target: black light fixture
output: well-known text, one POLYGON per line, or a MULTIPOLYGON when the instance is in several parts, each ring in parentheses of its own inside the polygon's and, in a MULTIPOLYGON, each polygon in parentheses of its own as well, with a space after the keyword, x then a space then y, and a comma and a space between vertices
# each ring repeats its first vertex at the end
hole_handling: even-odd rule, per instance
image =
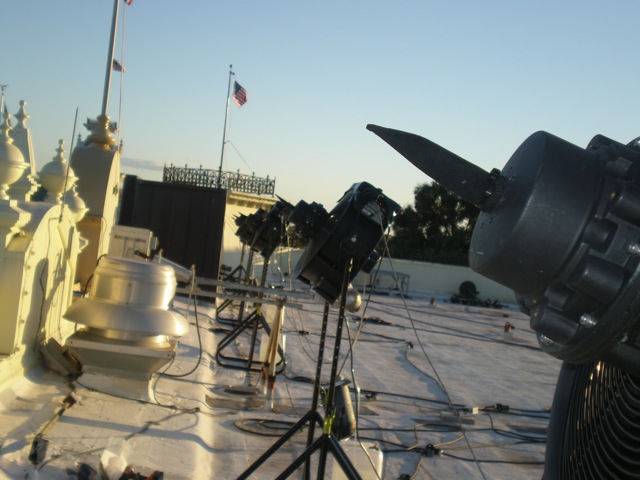
POLYGON ((268 212, 263 209, 259 209, 255 212, 249 215, 245 215, 241 214, 236 217, 235 222, 238 227, 236 234, 243 243, 265 258, 269 258, 281 243, 285 234, 284 223, 286 217, 293 206, 284 200, 280 199, 276 201, 268 212))
POLYGON ((545 479, 638 478, 640 425, 640 149, 637 139, 625 145, 600 135, 594 137, 585 150, 546 132, 533 133, 515 152, 502 171, 487 172, 423 137, 374 125, 368 127, 426 174, 481 209, 473 234, 469 254, 470 266, 477 272, 514 290, 521 309, 529 315, 531 328, 537 332, 540 345, 544 351, 565 361, 557 384, 550 423, 545 466, 545 479))
POLYGON ((294 224, 300 235, 308 239, 308 244, 295 269, 295 275, 304 282, 313 285, 316 292, 329 303, 333 303, 340 294, 344 271, 348 261, 352 262, 349 278, 350 283, 360 270, 369 273, 380 257, 374 249, 392 220, 394 212, 399 208, 398 204, 384 195, 381 190, 366 182, 352 184, 329 214, 321 204, 300 201, 290 212, 289 221, 294 224))
MULTIPOLYGON (((239 215, 235 220, 238 227, 236 234, 244 245, 249 246, 249 253, 247 261, 245 283, 249 285, 254 252, 259 253, 264 259, 261 278, 259 284, 260 288, 265 286, 270 257, 283 240, 285 233, 285 218, 292 206, 284 200, 280 199, 267 211, 260 209, 249 215, 239 215)), ((246 298, 241 299, 238 311, 238 318, 236 322, 227 322, 236 326, 218 343, 216 351, 216 359, 219 365, 226 367, 254 371, 262 371, 262 366, 254 366, 254 353, 259 325, 267 334, 271 334, 271 329, 267 323, 259 303, 249 315, 244 317, 246 298), (222 354, 226 349, 234 344, 234 340, 247 329, 251 329, 251 338, 248 358, 222 354)), ((280 358, 277 373, 283 371, 286 365, 282 349, 278 347, 280 358)), ((223 308, 231 304, 231 298, 222 303, 221 307, 216 308, 218 312, 223 308)), ((217 320, 223 323, 228 320, 223 320, 217 315, 217 320)), ((261 297, 262 293, 257 294, 261 297)))
POLYGON ((336 398, 336 385, 349 283, 360 270, 370 272, 380 256, 373 250, 390 224, 394 213, 399 207, 397 203, 383 195, 382 191, 365 182, 355 184, 346 192, 329 214, 320 204, 301 201, 289 214, 289 221, 293 223, 299 234, 308 240, 308 244, 295 269, 296 277, 311 285, 325 301, 319 345, 311 408, 289 431, 240 475, 237 480, 247 479, 290 438, 308 424, 307 437, 307 447, 277 478, 287 478, 300 467, 304 467, 303 478, 310 478, 311 456, 319 451, 320 455, 317 464, 317 478, 325 478, 326 459, 328 452, 332 454, 347 479, 356 480, 361 478, 356 469, 337 441, 349 435, 354 427, 353 412, 347 405, 350 400, 348 389, 336 398), (324 354, 330 305, 340 296, 329 385, 324 396, 325 418, 318 411, 324 354), (316 440, 314 434, 316 426, 322 427, 322 435, 316 440))

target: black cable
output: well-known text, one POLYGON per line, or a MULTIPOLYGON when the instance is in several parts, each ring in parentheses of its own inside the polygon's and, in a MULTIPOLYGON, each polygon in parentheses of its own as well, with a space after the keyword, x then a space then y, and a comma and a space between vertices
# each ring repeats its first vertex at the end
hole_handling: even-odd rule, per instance
MULTIPOLYGON (((434 403, 438 405, 448 406, 449 402, 429 398, 386 391, 385 392, 368 389, 361 389, 361 394, 369 397, 388 396, 402 398, 419 402, 427 402, 434 403)), ((517 412, 537 412, 542 413, 547 411, 527 410, 510 407, 509 411, 495 412, 490 413, 498 413, 515 416, 532 418, 536 418, 544 420, 548 418, 548 416, 544 416, 517 412)), ((300 375, 289 375, 285 373, 285 377, 292 381, 312 384, 314 379, 300 375)), ((463 409, 467 407, 467 405, 459 404, 453 404, 458 409, 463 409)), ((480 410, 487 415, 488 413, 487 409, 492 407, 486 407, 480 410)), ((350 386, 351 392, 356 390, 350 386)))
POLYGON ((523 461, 521 462, 517 461, 495 460, 491 460, 475 459, 462 457, 445 452, 443 452, 443 456, 451 458, 458 460, 472 462, 477 462, 491 464, 498 464, 521 465, 544 465, 544 461, 523 461))
MULTIPOLYGON (((198 298, 195 294, 193 297, 194 313, 198 342, 199 347, 199 351, 198 360, 195 366, 188 372, 180 374, 171 374, 163 372, 158 375, 174 378, 180 378, 185 377, 190 375, 197 370, 201 362, 203 353, 202 342, 199 325, 199 320, 197 310, 197 304, 198 298)), ((187 314, 188 312, 188 304, 187 306, 187 314)))
POLYGON ((82 384, 78 379, 74 379, 73 383, 89 391, 94 392, 123 400, 144 404, 149 405, 157 406, 173 410, 177 410, 181 411, 192 410, 192 408, 187 408, 179 407, 174 405, 170 405, 162 404, 156 401, 155 402, 147 400, 129 397, 118 395, 114 393, 101 390, 82 384))
POLYGON ((240 418, 235 420, 233 424, 239 430, 262 436, 281 436, 288 430, 295 425, 295 422, 283 421, 264 418, 240 418), (258 425, 261 429, 251 427, 247 425, 251 423, 258 425))
POLYGON ((479 409, 480 412, 487 413, 508 415, 548 420, 550 416, 550 412, 543 410, 538 411, 534 410, 521 410, 517 409, 501 410, 497 410, 492 407, 486 407, 479 409))
MULTIPOLYGON (((451 433, 460 432, 460 428, 453 424, 424 423, 415 428, 395 428, 373 427, 361 427, 360 430, 365 431, 391 432, 406 433, 410 432, 414 433, 418 432, 423 433, 451 433), (427 426, 431 428, 419 428, 427 426)), ((537 437, 529 436, 496 428, 492 424, 492 428, 480 428, 467 431, 470 433, 493 432, 501 436, 518 440, 517 444, 537 444, 546 443, 546 437, 537 437)), ((407 445, 405 448, 409 448, 407 445)))
POLYGON ((460 430, 457 426, 441 423, 421 423, 419 428, 396 428, 376 427, 360 427, 360 430, 365 431, 395 432, 400 432, 402 433, 407 432, 411 433, 418 432, 443 433, 450 433, 459 432, 460 430), (420 428, 421 427, 432 427, 430 428, 420 428))
MULTIPOLYGON (((482 325, 490 327, 496 327, 496 323, 486 322, 476 319, 444 314, 434 309, 429 311, 429 315, 436 317, 470 323, 482 325)), ((403 311, 407 310, 416 313, 425 313, 425 309, 411 308, 404 309, 401 306, 387 305, 391 308, 398 309, 403 311)), ((535 333, 528 329, 521 329, 519 331, 525 334, 535 335, 535 333)), ((479 311, 472 311, 467 308, 466 311, 472 314, 480 313, 487 316, 487 313, 479 311)), ((425 323, 423 320, 415 320, 420 323, 425 323)), ((383 303, 381 302, 376 302, 372 299, 372 303, 383 303)), ((511 318, 509 317, 501 317, 504 318, 511 318)))
POLYGON ((107 254, 106 253, 101 255, 97 258, 96 265, 95 264, 94 270, 85 283, 84 288, 81 292, 83 299, 85 296, 88 292, 89 285, 93 278, 95 273, 95 270, 98 266, 100 262, 107 254))
MULTIPOLYGON (((454 336, 456 338, 466 338, 466 339, 507 345, 537 351, 541 351, 540 346, 534 346, 518 343, 509 342, 505 344, 505 343, 493 338, 482 335, 469 332, 451 327, 440 325, 423 320, 413 319, 414 322, 443 330, 446 330, 450 332, 444 332, 429 330, 427 329, 415 328, 415 331, 425 332, 431 334, 450 336, 454 336)), ((385 337, 380 334, 369 332, 362 332, 371 335, 375 335, 398 341, 407 341, 392 337, 385 337)), ((404 329, 408 327, 392 323, 387 323, 386 326, 392 326, 404 329)), ((443 316, 446 318, 453 318, 460 320, 462 320, 456 317, 451 317, 443 316)))
POLYGON ((445 401, 415 396, 406 394, 402 394, 393 392, 387 392, 379 391, 368 389, 361 389, 361 392, 366 395, 366 394, 385 395, 408 399, 413 400, 424 402, 428 402, 435 403, 441 405, 447 406, 452 405, 458 409, 465 408, 466 405, 452 403, 451 405, 448 401, 445 401))
POLYGON ((299 375, 291 376, 288 375, 288 372, 285 372, 284 375, 286 379, 297 382, 313 384, 315 380, 309 377, 299 375))
POLYGON ((355 417, 355 437, 360 446, 361 449, 368 459, 378 480, 382 479, 381 478, 369 454, 363 444, 359 434, 359 424, 360 390, 355 379, 354 354, 353 348, 354 342, 352 340, 348 322, 347 323, 347 328, 348 342, 350 346, 349 352, 350 362, 350 368, 352 381, 355 392, 355 410, 356 408, 355 417))

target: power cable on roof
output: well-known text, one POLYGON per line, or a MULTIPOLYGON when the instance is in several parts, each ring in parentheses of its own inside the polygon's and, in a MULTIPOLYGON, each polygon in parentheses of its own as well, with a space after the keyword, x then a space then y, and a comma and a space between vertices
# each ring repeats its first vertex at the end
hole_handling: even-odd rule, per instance
MULTIPOLYGON (((402 289, 400 289, 400 296, 405 307, 407 315, 415 334, 417 342, 426 359, 433 371, 438 383, 448 399, 449 408, 455 413, 457 413, 457 409, 453 403, 452 399, 428 354, 422 343, 419 336, 413 319, 409 311, 402 289)), ((458 425, 463 435, 468 448, 483 479, 488 480, 471 446, 466 434, 466 431, 458 417, 458 425)), ((388 256, 391 270, 394 278, 397 278, 389 250, 387 239, 383 232, 382 238, 384 242, 384 253, 388 256)))

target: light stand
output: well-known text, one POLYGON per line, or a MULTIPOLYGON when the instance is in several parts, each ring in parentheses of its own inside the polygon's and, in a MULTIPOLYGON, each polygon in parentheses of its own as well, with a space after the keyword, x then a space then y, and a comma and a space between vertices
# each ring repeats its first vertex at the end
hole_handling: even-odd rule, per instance
POLYGON ((279 440, 241 475, 238 479, 246 479, 294 435, 309 422, 309 429, 306 450, 276 478, 285 479, 304 464, 304 478, 309 479, 311 456, 319 450, 318 479, 324 479, 327 454, 332 454, 347 477, 357 480, 361 477, 343 450, 332 430, 335 408, 334 402, 341 341, 349 284, 361 269, 368 274, 380 257, 374 250, 385 229, 390 225, 394 212, 400 207, 397 203, 383 195, 381 190, 366 182, 353 184, 329 214, 320 204, 301 202, 289 212, 289 220, 309 242, 296 267, 296 277, 313 287, 315 292, 326 301, 323 317, 319 350, 311 409, 279 440), (330 379, 324 419, 318 411, 322 365, 328 320, 329 306, 340 298, 339 311, 330 379), (314 441, 315 423, 322 427, 322 434, 314 441))
POLYGON ((335 387, 339 361, 340 347, 345 315, 346 298, 351 270, 352 263, 350 259, 348 264, 344 268, 339 311, 328 394, 325 409, 325 418, 318 411, 318 401, 320 393, 322 367, 330 304, 326 301, 324 309, 318 356, 311 409, 286 433, 268 450, 237 478, 239 480, 246 479, 309 422, 309 427, 307 441, 307 447, 303 453, 294 460, 276 479, 286 479, 303 464, 305 464, 304 478, 310 478, 310 457, 319 450, 320 454, 317 473, 317 479, 323 479, 325 471, 327 454, 332 453, 348 479, 360 480, 361 477, 347 456, 331 430, 333 416, 335 387), (322 435, 314 441, 315 428, 316 422, 322 429, 322 435))
POLYGON ((262 375, 266 382, 268 391, 274 390, 277 371, 278 362, 276 362, 279 352, 279 341, 284 320, 284 310, 287 299, 287 296, 281 296, 275 295, 276 309, 276 314, 273 320, 273 326, 266 351, 265 358, 262 363, 262 375))
MULTIPOLYGON (((292 207, 282 199, 273 205, 269 213, 261 209, 251 215, 238 217, 235 222, 239 227, 236 234, 244 244, 250 247, 246 279, 248 284, 253 258, 253 253, 257 252, 261 254, 264 260, 260 288, 265 287, 270 257, 282 240, 282 217, 292 207)), ((254 354, 258 328, 261 326, 267 334, 271 336, 271 331, 262 313, 262 304, 258 302, 255 309, 243 320, 245 305, 245 298, 240 302, 240 308, 237 325, 218 345, 216 352, 216 359, 221 366, 252 371, 262 372, 261 366, 254 367, 254 354), (249 327, 252 331, 248 358, 226 356, 221 353, 237 337, 249 327)), ((283 350, 278 346, 280 357, 275 373, 280 373, 284 370, 286 363, 283 350)), ((262 291, 258 295, 259 301, 264 296, 262 291)))
POLYGON ((237 267, 225 274, 222 280, 225 281, 232 281, 241 282, 243 279, 243 274, 246 275, 247 273, 243 265, 245 252, 247 246, 243 244, 242 246, 240 259, 237 267))
MULTIPOLYGON (((234 300, 228 299, 223 301, 221 305, 216 308, 216 319, 219 323, 227 325, 234 325, 241 321, 245 305, 244 299, 241 301, 239 318, 237 320, 232 318, 225 318, 220 316, 220 312, 224 311, 228 307, 233 304, 234 300)), ((242 257, 238 267, 232 271, 229 275, 225 276, 225 279, 232 277, 235 272, 239 271, 240 275, 238 279, 239 284, 242 280, 242 271, 246 272, 244 280, 247 286, 250 282, 250 273, 253 262, 253 250, 249 249, 249 252, 247 260, 247 265, 246 270, 242 264, 242 257)), ((245 245, 243 243, 242 256, 244 256, 245 245)))
MULTIPOLYGON (((217 346, 215 358, 219 365, 225 367, 250 371, 261 372, 262 366, 254 366, 254 355, 258 329, 260 325, 267 334, 271 336, 271 330, 262 313, 262 304, 259 302, 255 308, 246 318, 242 319, 246 300, 242 300, 240 306, 240 311, 237 324, 234 329, 221 340, 217 346), (247 358, 225 355, 222 353, 233 341, 237 337, 251 327, 250 351, 247 358)), ((280 360, 276 365, 276 369, 275 373, 281 373, 286 368, 286 361, 282 348, 278 346, 278 352, 280 356, 280 360)), ((260 287, 264 287, 268 270, 269 258, 265 258, 260 283, 260 287)), ((253 251, 250 249, 249 260, 253 255, 253 251)), ((262 298, 263 293, 258 293, 258 299, 262 298)))

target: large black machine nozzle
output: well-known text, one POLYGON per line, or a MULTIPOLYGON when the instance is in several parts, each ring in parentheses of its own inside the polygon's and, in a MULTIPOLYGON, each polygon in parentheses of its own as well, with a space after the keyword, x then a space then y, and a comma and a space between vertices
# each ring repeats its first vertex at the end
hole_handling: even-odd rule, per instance
POLYGON ((636 142, 625 145, 599 135, 584 149, 545 132, 537 132, 524 141, 501 171, 487 172, 425 138, 413 134, 369 124, 366 128, 377 134, 423 172, 481 210, 472 237, 469 253, 470 266, 475 271, 514 290, 522 310, 529 315, 532 329, 537 332, 540 345, 547 353, 576 364, 600 360, 640 377, 640 150, 636 142))

